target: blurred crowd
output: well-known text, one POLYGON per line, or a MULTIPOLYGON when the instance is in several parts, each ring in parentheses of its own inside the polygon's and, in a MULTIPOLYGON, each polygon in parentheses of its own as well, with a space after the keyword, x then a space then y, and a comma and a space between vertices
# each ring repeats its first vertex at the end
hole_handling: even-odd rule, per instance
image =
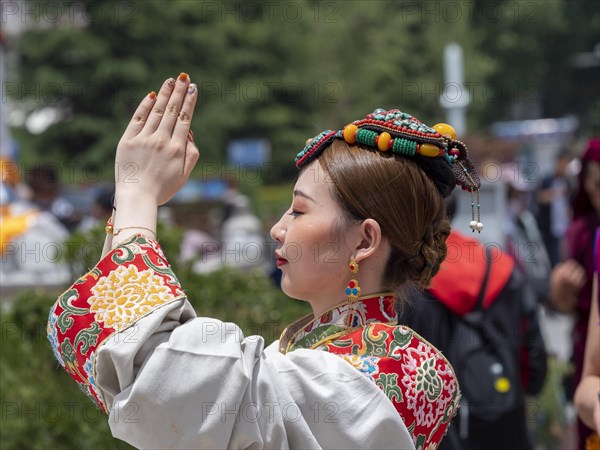
MULTIPOLYGON (((56 164, 38 164, 30 167, 22 174, 15 162, 5 158, 0 160, 2 175, 0 187, 0 233, 2 258, 0 264, 0 270, 5 294, 33 287, 61 287, 73 276, 64 257, 68 250, 65 242, 74 233, 103 228, 113 211, 114 187, 109 184, 66 186, 62 185, 56 164)), ((268 266, 267 239, 261 220, 253 213, 249 198, 240 192, 233 177, 224 181, 217 197, 203 203, 200 199, 200 194, 194 196, 195 200, 183 199, 193 207, 204 210, 206 205, 210 206, 208 214, 195 215, 198 226, 189 225, 190 219, 181 221, 173 211, 172 204, 159 208, 159 219, 164 225, 184 227, 184 234, 180 250, 181 262, 194 261, 195 270, 200 273, 207 273, 226 265, 243 269, 257 267, 264 268, 269 275, 272 269, 268 266)))

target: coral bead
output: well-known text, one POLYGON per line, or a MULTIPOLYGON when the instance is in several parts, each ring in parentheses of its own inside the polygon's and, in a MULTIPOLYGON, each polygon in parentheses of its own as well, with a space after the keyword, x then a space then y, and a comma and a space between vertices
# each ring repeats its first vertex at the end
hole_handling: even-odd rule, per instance
POLYGON ((343 137, 346 142, 350 144, 352 144, 356 143, 356 134, 358 130, 357 126, 353 124, 349 124, 344 128, 343 133, 343 137))
POLYGON ((421 144, 418 149, 418 153, 424 156, 431 157, 436 157, 443 154, 444 151, 438 147, 432 144, 421 144))
POLYGON ((390 147, 390 142, 392 138, 390 134, 387 132, 382 132, 379 136, 378 142, 377 144, 380 151, 387 151, 390 147))
POLYGON ((433 128, 439 133, 443 136, 451 140, 452 140, 456 139, 456 133, 455 129, 451 126, 447 124, 443 123, 438 123, 440 124, 436 124, 433 128))
POLYGON ((449 152, 451 156, 456 156, 457 158, 460 154, 459 150, 456 148, 454 148, 449 152))

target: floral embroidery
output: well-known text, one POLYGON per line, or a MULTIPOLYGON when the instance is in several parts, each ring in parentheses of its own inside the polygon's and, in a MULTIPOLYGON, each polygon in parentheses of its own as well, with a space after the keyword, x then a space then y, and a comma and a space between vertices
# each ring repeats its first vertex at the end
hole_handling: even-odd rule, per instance
POLYGON ((377 379, 376 383, 383 391, 387 395, 390 400, 394 400, 397 402, 403 402, 403 397, 400 388, 397 382, 398 374, 392 373, 388 374, 382 373, 377 379))
POLYGON ((414 412, 417 425, 432 426, 445 417, 445 410, 453 405, 453 392, 458 390, 456 379, 449 363, 445 362, 434 348, 421 341, 416 346, 412 346, 405 351, 402 360, 402 367, 404 374, 401 381, 403 385, 408 409, 414 412), (444 378, 442 393, 437 391, 435 382, 429 382, 419 376, 434 366, 436 375, 444 378), (431 400, 431 396, 435 396, 435 401, 431 400))
POLYGON ((397 315, 395 307, 395 298, 393 302, 388 301, 385 296, 381 296, 379 300, 379 306, 380 312, 384 319, 383 321, 390 322, 397 322, 397 315))
POLYGON ((93 322, 89 328, 85 328, 80 330, 77 334, 75 338, 75 342, 74 347, 80 350, 84 354, 88 353, 89 349, 97 344, 98 336, 102 330, 98 324, 99 323, 93 322))
POLYGON ((431 358, 423 362, 421 366, 417 368, 416 383, 417 381, 416 389, 425 392, 429 400, 433 402, 438 398, 441 392, 441 380, 436 371, 435 366, 435 362, 433 358, 431 358))
POLYGON ((372 327, 364 327, 361 343, 353 345, 352 350, 352 354, 370 354, 378 356, 387 356, 387 347, 386 342, 389 336, 389 334, 385 331, 378 332, 372 327))
POLYGON ((63 368, 65 365, 59 350, 59 342, 57 332, 57 325, 58 317, 55 313, 56 309, 56 304, 51 309, 48 323, 47 327, 48 337, 52 347, 55 356, 63 368))
POLYGON ((122 330, 160 305, 171 301, 174 297, 169 287, 164 284, 163 278, 154 274, 152 270, 138 271, 135 265, 120 266, 105 277, 100 278, 91 290, 92 295, 88 300, 90 307, 90 312, 94 313, 95 320, 111 327, 122 330))
POLYGON ((375 381, 374 376, 379 374, 379 369, 378 364, 379 358, 375 357, 354 355, 341 355, 342 358, 348 362, 364 375, 372 381, 375 381))
POLYGON ((83 366, 84 371, 87 376, 88 385, 93 391, 96 395, 96 397, 101 398, 100 392, 96 384, 95 377, 95 353, 92 353, 83 366))
POLYGON ((316 319, 310 315, 300 319, 285 329, 280 338, 280 351, 284 353, 300 348, 313 348, 323 343, 327 336, 331 336, 347 330, 350 323, 352 327, 358 327, 377 322, 390 323, 396 323, 395 308, 395 298, 391 293, 369 297, 361 297, 358 301, 351 304, 344 302, 332 308, 316 319))
POLYGON ((458 384, 450 364, 438 351, 409 328, 395 325, 394 297, 390 296, 378 296, 360 299, 349 308, 346 304, 336 306, 319 318, 306 317, 291 325, 282 335, 279 347, 282 352, 303 348, 319 349, 336 354, 377 385, 397 409, 413 439, 416 448, 420 450, 433 450, 438 446, 457 410, 460 398, 458 384), (351 314, 351 321, 346 320, 346 314, 351 314))
POLYGON ((393 336, 394 338, 390 345, 388 356, 389 356, 397 360, 401 358, 403 349, 404 351, 413 339, 413 331, 406 327, 395 327, 393 331, 393 336))
POLYGON ((101 392, 96 383, 95 358, 97 349, 113 335, 129 326, 154 310, 184 297, 183 292, 165 257, 157 243, 139 235, 129 239, 99 262, 95 268, 80 278, 62 295, 51 309, 47 328, 49 341, 57 358, 66 371, 71 375, 83 392, 87 395, 106 412, 107 408, 101 392))
MULTIPOLYGON (((413 435, 413 440, 415 447, 416 450, 423 450, 425 441, 426 440, 426 436, 422 434, 420 434, 416 436, 413 435)), ((437 445, 435 445, 434 448, 437 448, 437 445)))
POLYGON ((88 311, 87 309, 75 307, 72 302, 78 299, 78 291, 75 289, 69 289, 58 298, 58 306, 60 306, 62 310, 61 314, 58 317, 58 326, 61 332, 64 333, 74 324, 75 320, 73 316, 85 315, 88 311))

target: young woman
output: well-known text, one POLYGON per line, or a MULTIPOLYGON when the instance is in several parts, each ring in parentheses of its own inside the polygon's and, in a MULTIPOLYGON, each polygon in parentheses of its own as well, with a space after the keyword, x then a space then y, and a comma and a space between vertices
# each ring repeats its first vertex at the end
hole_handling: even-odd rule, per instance
MULTIPOLYGON (((337 132, 325 131, 309 142, 295 160, 301 172, 294 188, 292 206, 271 230, 285 294, 310 302, 314 313, 288 326, 279 340, 265 349, 262 337, 244 337, 236 325, 196 315, 156 241, 156 208, 170 199, 187 179, 198 158, 198 151, 188 132, 198 92, 185 73, 165 82, 158 95, 150 93, 138 107, 117 148, 116 166, 135 165, 137 182, 116 178, 116 210, 107 227, 108 236, 102 260, 92 270, 74 283, 51 308, 48 331, 56 356, 80 387, 108 413, 113 436, 143 448, 367 448, 436 449, 457 409, 460 395, 453 369, 441 353, 408 328, 396 325, 395 301, 411 285, 427 286, 446 254, 445 241, 450 229, 442 200, 457 183, 472 192, 478 189, 477 177, 451 127, 441 124, 436 131, 403 112, 379 110, 337 132)), ((474 220, 471 227, 481 230, 482 225, 474 220)))
MULTIPOLYGON (((592 295, 594 274, 594 238, 596 230, 600 227, 600 138, 596 137, 589 141, 586 149, 581 157, 582 169, 579 175, 578 189, 572 203, 573 216, 565 237, 568 256, 568 260, 556 269, 552 279, 553 303, 562 312, 575 314, 575 323, 573 335, 574 341, 572 358, 575 367, 574 382, 575 388, 582 379, 586 358, 586 347, 591 340, 587 339, 594 296, 592 295)), ((590 423, 590 419, 578 422, 578 448, 584 450, 588 436, 593 435, 594 429, 586 426, 590 423)), ((586 370, 588 375, 595 370, 588 364, 586 370)))

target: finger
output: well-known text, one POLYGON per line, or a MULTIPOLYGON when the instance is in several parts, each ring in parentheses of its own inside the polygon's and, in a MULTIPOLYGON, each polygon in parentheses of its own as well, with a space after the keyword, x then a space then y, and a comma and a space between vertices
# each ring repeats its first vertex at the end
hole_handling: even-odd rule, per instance
POLYGON ((192 139, 187 141, 186 150, 184 161, 183 174, 185 180, 188 179, 193 169, 199 158, 199 151, 192 139))
POLYGON ((172 133, 172 140, 175 144, 183 147, 185 146, 187 137, 190 130, 191 122, 198 95, 197 86, 192 83, 188 87, 182 107, 172 133))
POLYGON ((131 138, 138 135, 144 127, 148 119, 148 116, 157 98, 155 91, 151 91, 142 101, 134 113, 123 135, 124 139, 131 138))
POLYGON ((576 286, 579 288, 583 287, 586 281, 586 276, 584 271, 581 271, 581 273, 577 274, 576 281, 576 286))
POLYGON ((147 135, 154 133, 158 127, 165 113, 165 108, 166 108, 172 93, 175 86, 175 80, 172 78, 168 78, 163 84, 157 96, 157 98, 153 108, 148 116, 145 126, 143 127, 142 134, 147 135))
POLYGON ((166 107, 166 109, 157 131, 170 136, 172 135, 174 127, 178 119, 190 83, 190 79, 188 75, 184 73, 181 73, 178 78, 171 96, 166 107))

